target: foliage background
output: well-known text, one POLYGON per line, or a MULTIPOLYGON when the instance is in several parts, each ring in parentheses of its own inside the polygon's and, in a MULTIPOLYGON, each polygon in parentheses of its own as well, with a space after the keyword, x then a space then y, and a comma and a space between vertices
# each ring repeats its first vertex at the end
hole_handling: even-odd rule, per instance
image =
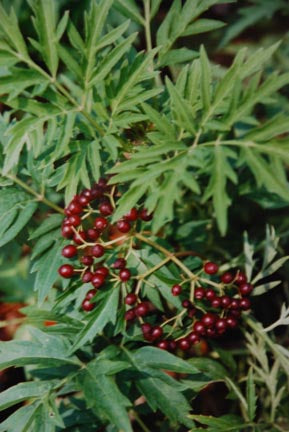
MULTIPOLYGON (((38 305, 30 309, 30 321, 47 334, 47 353, 58 342, 58 355, 66 357, 66 338, 80 329, 69 318, 53 330, 43 326, 44 320, 56 318, 51 310, 61 286, 57 276, 63 243, 59 234, 60 217, 54 213, 66 204, 79 187, 87 187, 107 171, 118 174, 113 178, 125 185, 117 216, 121 216, 139 200, 155 213, 153 230, 160 233, 176 248, 193 250, 209 258, 235 266, 251 258, 251 249, 255 251, 255 274, 264 272, 262 261, 264 253, 286 257, 288 253, 288 189, 287 174, 289 154, 288 135, 288 37, 286 25, 289 9, 286 1, 217 2, 211 1, 138 2, 121 0, 101 2, 53 1, 19 1, 12 2, 16 15, 6 15, 12 3, 2 1, 0 10, 1 34, 0 57, 1 65, 0 98, 1 102, 0 137, 2 147, 1 206, 1 259, 0 276, 3 305, 14 302, 35 305, 36 293, 38 305), (88 8, 85 26, 82 13, 88 8), (31 10, 36 19, 31 27, 31 10), (17 18, 24 37, 17 28, 17 18), (149 14, 152 20, 150 37, 149 14)), ((187 395, 197 413, 219 415, 231 413, 240 415, 247 430, 287 430, 283 424, 288 402, 288 391, 282 390, 285 379, 281 356, 274 367, 274 349, 255 328, 245 351, 241 334, 223 341, 222 348, 212 346, 209 353, 216 353, 225 370, 214 370, 211 381, 219 381, 218 373, 230 377, 226 384, 215 384, 202 395, 202 384, 192 390, 190 380, 182 380, 177 396, 193 392, 199 395, 187 395), (254 381, 248 368, 258 357, 263 359, 263 373, 255 381, 257 396, 267 401, 255 413, 254 381), (203 400, 215 400, 220 391, 227 395, 228 387, 231 391, 228 399, 215 408, 203 400), (268 414, 270 405, 278 406, 278 398, 283 399, 278 411, 268 414), (272 371, 271 387, 266 390, 265 377, 272 371), (247 392, 246 399, 233 386, 240 380, 241 391, 247 392), (265 347, 272 349, 266 361, 265 347), (249 373, 247 391, 243 383, 249 373)), ((114 425, 104 426, 107 422, 98 408, 90 405, 79 421, 84 402, 68 398, 71 412, 65 421, 64 407, 53 406, 51 396, 58 389, 49 373, 43 379, 45 388, 29 389, 27 396, 37 401, 21 408, 13 419, 9 430, 15 430, 19 417, 26 415, 28 430, 38 430, 43 421, 49 431, 61 428, 64 420, 67 430, 82 430, 91 420, 93 410, 97 427, 113 432, 114 425), (49 409, 54 413, 53 421, 49 419, 49 409), (44 392, 47 398, 39 401, 44 392)), ((288 282, 275 284, 275 280, 285 281, 288 265, 284 258, 282 268, 275 264, 273 278, 268 271, 259 292, 268 291, 255 298, 253 305, 254 316, 266 326, 278 319, 282 303, 288 301, 288 282)), ((148 407, 138 413, 152 428, 178 430, 187 410, 178 412, 173 419, 164 409, 166 401, 155 403, 159 413, 151 420, 148 407)), ((5 358, 4 366, 25 364, 25 342, 17 341, 17 357, 5 358)), ((114 409, 120 409, 119 417, 125 419, 125 407, 130 405, 113 386, 118 398, 114 399, 114 409)), ((89 401, 96 388, 90 389, 85 376, 79 375, 77 385, 85 389, 85 401, 89 401)), ((281 326, 272 340, 287 346, 288 333, 281 326)), ((126 377, 125 365, 116 363, 114 373, 118 373, 117 383, 126 395, 120 381, 126 377)), ((181 363, 175 366, 176 372, 193 372, 181 363)), ((28 329, 21 325, 16 338, 24 338, 28 329)), ((211 430, 228 430, 228 425, 213 424, 211 430)), ((72 369, 67 376, 73 376, 74 360, 69 360, 72 369)), ((34 329, 35 340, 44 337, 34 329)), ((39 378, 43 372, 36 370, 31 374, 39 378)), ((175 400, 175 406, 180 406, 184 399, 175 400)), ((4 325, 7 313, 3 312, 4 325)))

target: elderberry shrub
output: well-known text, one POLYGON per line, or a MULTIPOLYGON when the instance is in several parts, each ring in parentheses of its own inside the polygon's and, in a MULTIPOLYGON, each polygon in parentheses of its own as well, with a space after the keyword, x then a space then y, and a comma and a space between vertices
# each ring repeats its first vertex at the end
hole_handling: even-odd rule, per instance
POLYGON ((62 249, 62 256, 72 261, 62 265, 59 269, 60 276, 90 284, 91 288, 87 293, 81 304, 82 310, 87 313, 95 309, 98 293, 110 284, 122 284, 119 314, 125 306, 124 320, 128 325, 139 326, 143 341, 172 352, 182 351, 192 353, 192 347, 203 339, 217 338, 229 330, 237 328, 242 312, 250 309, 249 296, 254 288, 247 280, 246 274, 239 270, 220 273, 218 264, 208 260, 202 262, 200 270, 195 274, 188 268, 173 254, 152 241, 143 230, 143 224, 151 221, 153 217, 144 207, 133 208, 119 220, 113 222, 113 216, 117 206, 117 202, 121 195, 116 186, 108 186, 108 179, 102 179, 90 189, 86 189, 74 197, 65 210, 65 217, 62 224, 62 235, 70 242, 62 249), (142 247, 140 240, 166 255, 165 264, 173 257, 172 263, 179 268, 179 281, 168 288, 172 296, 180 299, 180 308, 173 308, 168 300, 163 299, 166 304, 164 311, 160 311, 151 303, 144 290, 140 289, 147 277, 159 269, 162 265, 151 268, 145 274, 137 274, 136 268, 128 268, 127 262, 128 252, 142 247))

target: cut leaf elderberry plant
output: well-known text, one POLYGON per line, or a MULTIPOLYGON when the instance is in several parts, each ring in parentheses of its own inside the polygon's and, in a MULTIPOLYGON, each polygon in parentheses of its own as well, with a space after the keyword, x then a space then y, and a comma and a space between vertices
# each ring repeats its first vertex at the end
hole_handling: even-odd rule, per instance
MULTIPOLYGON (((247 282, 247 276, 240 270, 231 271, 219 274, 219 267, 215 262, 204 260, 199 262, 199 269, 194 268, 194 272, 175 254, 147 236, 147 224, 152 218, 144 208, 134 208, 125 216, 115 222, 113 218, 121 195, 121 187, 108 185, 106 179, 101 179, 91 190, 87 189, 74 197, 65 210, 66 217, 63 222, 63 228, 69 228, 73 233, 71 243, 63 248, 62 255, 70 260, 74 258, 74 264, 62 264, 58 273, 65 278, 73 278, 73 284, 90 283, 91 287, 80 305, 84 312, 92 312, 97 306, 101 291, 104 295, 110 289, 116 290, 118 286, 122 287, 118 305, 117 319, 122 319, 130 332, 131 326, 140 327, 144 342, 175 353, 186 352, 188 356, 194 353, 193 347, 205 339, 216 339, 231 330, 237 328, 242 312, 251 309, 248 297, 253 292, 253 285, 247 282), (172 285, 168 285, 159 290, 157 285, 153 283, 153 289, 162 300, 163 310, 159 310, 147 288, 151 285, 152 278, 166 265, 174 268, 174 274, 179 273, 179 282, 172 285), (142 273, 141 266, 136 265, 135 256, 139 257, 142 251, 150 251, 160 257, 157 264, 150 266, 142 273), (76 227, 71 217, 75 212, 80 219, 76 227), (110 234, 115 232, 115 227, 121 234, 115 238, 110 234), (180 299, 172 304, 169 297, 180 299), (125 314, 121 315, 124 306, 125 314), (141 226, 146 222, 146 227, 141 226), (144 319, 150 320, 144 323, 144 319)), ((66 232, 62 233, 66 239, 66 232)))

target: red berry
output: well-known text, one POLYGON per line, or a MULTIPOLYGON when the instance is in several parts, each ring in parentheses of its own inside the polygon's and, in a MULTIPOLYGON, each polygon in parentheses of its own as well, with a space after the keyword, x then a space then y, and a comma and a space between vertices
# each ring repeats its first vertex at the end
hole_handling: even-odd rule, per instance
POLYGON ((204 288, 200 287, 198 287, 197 289, 196 287, 194 294, 194 298, 198 300, 202 300, 204 297, 206 292, 204 288))
POLYGON ((206 299, 209 300, 213 300, 216 296, 216 294, 214 290, 212 289, 208 289, 205 294, 206 299))
POLYGON ((152 339, 155 340, 159 338, 163 335, 163 330, 160 326, 156 326, 152 328, 151 333, 152 339))
POLYGON ((136 316, 135 314, 135 310, 133 309, 128 310, 125 314, 124 319, 127 321, 133 320, 136 316))
POLYGON ((190 348, 191 344, 188 338, 183 338, 179 340, 178 343, 179 348, 183 351, 187 351, 190 348))
POLYGON ((88 300, 90 300, 96 295, 97 291, 96 289, 91 289, 93 290, 89 290, 87 293, 85 298, 88 300))
POLYGON ((238 326, 238 322, 236 318, 232 316, 228 316, 226 319, 226 322, 227 326, 233 329, 237 327, 238 326))
POLYGON ((138 217, 138 212, 136 208, 134 207, 123 217, 127 220, 132 222, 136 220, 138 217))
POLYGON ((130 231, 131 227, 129 222, 125 220, 119 220, 116 224, 118 230, 123 233, 126 233, 130 231))
POLYGON ((80 205, 86 207, 90 200, 86 197, 82 195, 78 198, 78 201, 80 205))
POLYGON ((234 298, 231 300, 230 309, 236 310, 239 309, 239 301, 238 299, 234 299, 234 298))
POLYGON ((191 300, 186 299, 182 301, 182 305, 184 308, 188 308, 192 305, 190 301, 191 300))
POLYGON ((221 305, 221 301, 220 297, 216 297, 212 299, 211 302, 211 306, 214 308, 219 308, 221 305))
POLYGON ((99 209, 100 213, 104 216, 108 216, 112 214, 113 213, 113 209, 112 205, 108 202, 104 202, 99 205, 99 209))
POLYGON ((238 308, 237 310, 232 310, 230 311, 230 315, 236 318, 239 318, 241 316, 241 312, 238 308))
POLYGON ((105 281, 105 277, 101 274, 94 274, 91 279, 91 282, 94 287, 97 288, 101 287, 104 283, 105 281))
POLYGON ((100 232, 95 229, 91 228, 87 230, 87 235, 89 239, 93 240, 97 240, 99 238, 100 234, 100 232))
POLYGON ((210 274, 210 275, 214 274, 218 272, 218 268, 219 268, 217 264, 213 262, 207 262, 206 264, 205 262, 204 269, 205 273, 210 274))
POLYGON ((62 227, 62 236, 66 238, 70 238, 73 237, 74 233, 74 232, 71 225, 66 225, 62 227))
POLYGON ((230 306, 231 302, 231 298, 230 297, 225 295, 226 296, 222 296, 220 297, 221 303, 221 305, 225 308, 231 307, 230 306))
POLYGON ((108 180, 102 177, 100 179, 99 177, 98 183, 96 185, 99 187, 104 189, 105 188, 106 188, 108 180))
POLYGON ((142 332, 144 335, 150 333, 152 329, 152 328, 151 324, 147 323, 143 323, 141 326, 142 332))
POLYGON ((123 258, 118 258, 112 265, 113 268, 116 269, 124 269, 126 265, 126 260, 123 258))
POLYGON ((119 273, 119 276, 120 280, 124 282, 129 280, 131 276, 131 274, 130 270, 125 268, 126 269, 121 269, 119 273))
POLYGON ((189 334, 188 338, 189 340, 192 344, 196 344, 200 342, 200 339, 197 333, 193 332, 189 334))
POLYGON ((139 216, 143 221, 148 221, 152 220, 153 216, 151 212, 149 215, 147 208, 146 210, 145 208, 140 211, 139 216))
POLYGON ((81 262, 86 266, 91 266, 93 263, 93 257, 91 256, 82 256, 81 258, 81 262))
POLYGON ((149 310, 147 304, 142 302, 143 303, 139 303, 135 308, 135 315, 139 317, 144 316, 149 312, 149 310))
POLYGON ((81 213, 82 213, 83 209, 81 205, 76 202, 72 201, 69 205, 67 209, 71 214, 72 215, 77 215, 81 213))
POLYGON ((137 298, 136 294, 132 293, 131 293, 127 294, 127 295, 125 299, 125 304, 130 305, 132 305, 136 303, 137 299, 137 298))
POLYGON ((206 337, 210 337, 212 338, 217 336, 216 330, 213 328, 208 328, 207 331, 206 335, 208 336, 206 337))
POLYGON ((243 284, 247 282, 247 278, 245 274, 246 273, 244 273, 240 271, 238 271, 235 277, 234 282, 239 285, 243 284))
POLYGON ((109 271, 107 267, 103 266, 101 267, 100 267, 97 269, 95 271, 96 274, 101 274, 105 277, 107 277, 109 275, 109 271))
POLYGON ((210 313, 207 313, 203 315, 201 319, 202 323, 208 328, 212 328, 214 325, 216 320, 216 316, 214 314, 210 313))
POLYGON ((193 318, 196 312, 196 308, 193 306, 192 306, 188 308, 188 316, 191 318, 193 318))
POLYGON ((248 283, 243 283, 245 284, 241 284, 239 288, 239 291, 242 296, 247 296, 251 293, 253 289, 253 285, 252 285, 248 283))
POLYGON ((171 290, 173 296, 178 296, 182 293, 182 289, 181 285, 180 285, 177 284, 173 286, 171 290))
POLYGON ((177 347, 177 342, 173 340, 172 340, 170 341, 169 342, 169 347, 168 347, 170 351, 175 351, 177 347))
POLYGON ((86 271, 82 277, 82 281, 85 283, 86 283, 90 282, 93 276, 93 273, 89 271, 87 271, 87 273, 86 271))
POLYGON ((219 333, 217 334, 222 334, 226 331, 227 327, 227 324, 226 319, 222 318, 220 318, 216 321, 215 325, 216 331, 219 333))
POLYGON ((76 233, 75 232, 73 239, 76 244, 80 245, 84 243, 86 239, 86 233, 84 231, 80 231, 76 233))
POLYGON ((74 273, 74 269, 71 265, 67 264, 63 264, 58 270, 58 272, 62 277, 66 278, 70 278, 72 277, 74 273))
POLYGON ((91 199, 101 198, 102 197, 104 192, 103 189, 96 185, 91 189, 91 199))
POLYGON ((168 350, 169 346, 169 344, 166 340, 162 340, 164 341, 161 341, 157 343, 157 347, 164 350, 168 350))
POLYGON ((203 323, 199 321, 196 321, 193 327, 194 331, 197 335, 205 335, 206 333, 206 329, 203 323))
POLYGON ((92 197, 91 190, 89 189, 84 189, 81 194, 81 196, 83 196, 87 198, 89 201, 92 197))
POLYGON ((77 248, 73 245, 66 245, 62 250, 62 255, 67 258, 71 258, 75 256, 77 253, 77 248))
POLYGON ((68 220, 69 224, 70 224, 75 227, 79 226, 81 223, 81 218, 77 215, 74 215, 70 216, 68 220))
POLYGON ((233 281, 234 277, 230 272, 228 272, 224 273, 221 277, 221 281, 225 284, 229 284, 233 281))
POLYGON ((250 309, 251 305, 251 303, 249 299, 247 298, 243 298, 241 299, 240 300, 240 308, 245 311, 250 309))
POLYGON ((83 310, 88 312, 89 311, 93 310, 95 306, 95 304, 90 302, 88 299, 84 299, 82 303, 82 308, 83 310))
POLYGON ((105 251, 103 246, 99 244, 94 245, 91 249, 91 252, 93 256, 98 258, 103 256, 105 251))
POLYGON ((108 225, 108 222, 106 218, 102 217, 97 217, 94 222, 94 225, 97 230, 101 231, 105 229, 108 225))

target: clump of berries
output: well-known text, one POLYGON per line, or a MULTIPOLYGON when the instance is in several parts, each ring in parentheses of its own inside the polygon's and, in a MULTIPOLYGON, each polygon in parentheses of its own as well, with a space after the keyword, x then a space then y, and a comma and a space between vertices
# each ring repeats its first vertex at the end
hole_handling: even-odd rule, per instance
MULTIPOLYGON (((59 269, 59 274, 65 278, 73 278, 91 286, 82 302, 82 311, 89 312, 95 308, 99 290, 104 290, 112 284, 121 284, 123 288, 120 309, 125 305, 124 319, 128 326, 137 325, 144 340, 162 349, 174 352, 178 350, 189 352, 201 339, 221 337, 227 330, 237 329, 242 312, 249 310, 251 306, 249 298, 253 288, 242 271, 237 270, 220 274, 218 264, 207 260, 200 264, 200 270, 194 274, 175 256, 171 264, 180 267, 180 281, 167 288, 171 291, 172 298, 179 298, 180 308, 174 308, 167 299, 163 299, 164 311, 159 311, 146 296, 146 277, 152 274, 157 268, 142 275, 136 273, 136 268, 128 268, 127 263, 132 250, 140 248, 140 240, 163 253, 164 248, 158 249, 158 244, 146 239, 142 233, 143 222, 149 222, 153 216, 144 208, 133 208, 123 217, 113 224, 112 217, 118 200, 121 195, 115 186, 109 186, 106 179, 102 179, 90 189, 86 189, 74 197, 65 210, 65 218, 62 225, 62 235, 70 242, 62 250, 62 256, 71 260, 74 264, 63 264, 59 269)), ((166 264, 173 254, 167 250, 166 264)))

